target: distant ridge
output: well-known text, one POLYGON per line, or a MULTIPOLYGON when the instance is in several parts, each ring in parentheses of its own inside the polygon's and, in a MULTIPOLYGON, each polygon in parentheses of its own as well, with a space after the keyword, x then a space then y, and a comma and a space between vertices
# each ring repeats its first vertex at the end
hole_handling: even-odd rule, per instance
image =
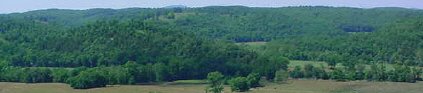
POLYGON ((163 7, 164 8, 189 8, 187 6, 183 5, 172 5, 163 7))

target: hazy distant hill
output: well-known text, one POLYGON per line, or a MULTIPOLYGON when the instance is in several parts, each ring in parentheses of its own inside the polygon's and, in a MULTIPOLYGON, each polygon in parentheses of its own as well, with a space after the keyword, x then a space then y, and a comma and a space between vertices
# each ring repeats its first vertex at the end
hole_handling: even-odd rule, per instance
POLYGON ((172 5, 163 7, 164 8, 189 8, 187 6, 181 5, 172 5))

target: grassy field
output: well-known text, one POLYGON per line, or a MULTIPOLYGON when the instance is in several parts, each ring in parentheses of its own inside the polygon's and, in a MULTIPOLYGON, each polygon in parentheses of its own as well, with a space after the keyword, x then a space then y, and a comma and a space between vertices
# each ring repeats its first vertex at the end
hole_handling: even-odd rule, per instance
POLYGON ((423 90, 421 87, 423 84, 423 82, 415 83, 409 83, 387 82, 372 82, 362 81, 342 82, 338 82, 326 80, 292 80, 287 84, 272 84, 262 88, 259 88, 255 90, 251 91, 251 93, 421 93, 423 90))
MULTIPOLYGON (((423 84, 423 82, 413 83, 386 82, 370 82, 364 81, 342 82, 338 82, 327 80, 291 80, 284 84, 278 84, 272 83, 268 84, 264 87, 252 89, 245 93, 421 93, 423 84)), ((120 85, 110 86, 103 88, 98 88, 82 90, 78 90, 70 88, 67 84, 53 83, 42 83, 34 84, 16 83, 0 82, 0 93, 204 93, 205 84, 189 84, 167 85, 120 85)), ((232 93, 226 85, 224 93, 232 93)))

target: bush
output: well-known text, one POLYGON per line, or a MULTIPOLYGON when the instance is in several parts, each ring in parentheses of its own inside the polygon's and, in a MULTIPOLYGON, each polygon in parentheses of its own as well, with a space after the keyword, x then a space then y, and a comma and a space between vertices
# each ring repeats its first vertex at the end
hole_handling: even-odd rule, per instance
POLYGON ((229 84, 231 88, 232 92, 233 91, 241 92, 248 91, 250 87, 249 88, 250 84, 249 86, 248 81, 246 77, 238 77, 234 78, 230 80, 229 79, 229 84))
POLYGON ((208 73, 207 77, 207 81, 210 85, 206 88, 206 91, 209 92, 209 91, 213 93, 221 93, 223 90, 224 89, 223 84, 224 76, 219 72, 212 72, 208 73))
POLYGON ((107 68, 102 68, 102 70, 100 71, 107 72, 105 75, 107 78, 108 84, 114 85, 115 84, 134 84, 135 82, 133 78, 133 76, 131 76, 128 70, 129 69, 126 69, 122 67, 109 67, 107 68))
POLYGON ((53 72, 52 71, 53 82, 57 82, 62 83, 66 82, 66 80, 70 77, 69 72, 67 69, 56 69, 52 70, 53 72))
POLYGON ((315 71, 316 75, 316 77, 315 75, 316 79, 322 79, 326 80, 329 79, 329 76, 326 71, 325 72, 323 65, 322 67, 318 68, 320 67, 316 67, 314 71, 315 71))
POLYGON ((304 64, 304 78, 315 78, 316 74, 314 70, 315 70, 315 67, 314 66, 310 64, 306 64, 305 66, 304 64))
POLYGON ((256 87, 260 86, 260 82, 259 84, 261 77, 258 73, 250 73, 247 77, 248 83, 250 88, 251 87, 254 88, 252 87, 256 87))
POLYGON ((290 77, 295 78, 303 78, 304 76, 303 72, 301 71, 301 67, 299 66, 295 66, 294 70, 289 73, 290 75, 290 77))
POLYGON ((332 71, 331 75, 331 79, 338 81, 347 81, 347 76, 345 74, 346 72, 342 69, 338 68, 336 68, 332 71))
POLYGON ((72 88, 77 89, 85 89, 99 87, 105 87, 107 83, 107 82, 106 78, 97 71, 96 72, 94 68, 93 70, 84 71, 77 75, 77 76, 70 78, 69 78, 68 82, 72 88))
POLYGON ((261 77, 260 74, 256 73, 251 73, 247 76, 248 84, 249 86, 250 84, 250 87, 253 87, 251 88, 256 87, 260 86, 260 81, 261 77))
POLYGON ((20 80, 21 82, 30 83, 35 83, 48 82, 52 82, 51 70, 47 68, 23 68, 22 70, 21 68, 20 76, 19 74, 20 80))

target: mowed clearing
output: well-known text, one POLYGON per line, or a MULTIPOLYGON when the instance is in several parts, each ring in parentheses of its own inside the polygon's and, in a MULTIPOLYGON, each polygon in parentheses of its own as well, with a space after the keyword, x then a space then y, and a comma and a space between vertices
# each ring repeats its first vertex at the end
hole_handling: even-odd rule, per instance
MULTIPOLYGON (((421 93, 423 90, 423 82, 413 83, 386 82, 372 82, 362 81, 342 82, 338 82, 327 80, 291 80, 284 84, 278 84, 272 83, 268 84, 264 87, 257 88, 245 93, 421 93)), ((80 90, 73 89, 66 84, 54 83, 40 83, 34 84, 16 83, 0 82, 0 93, 204 93, 205 84, 189 84, 185 85, 181 84, 175 85, 122 85, 110 86, 103 88, 96 88, 92 89, 80 90)), ((224 93, 232 93, 226 85, 224 93)))

